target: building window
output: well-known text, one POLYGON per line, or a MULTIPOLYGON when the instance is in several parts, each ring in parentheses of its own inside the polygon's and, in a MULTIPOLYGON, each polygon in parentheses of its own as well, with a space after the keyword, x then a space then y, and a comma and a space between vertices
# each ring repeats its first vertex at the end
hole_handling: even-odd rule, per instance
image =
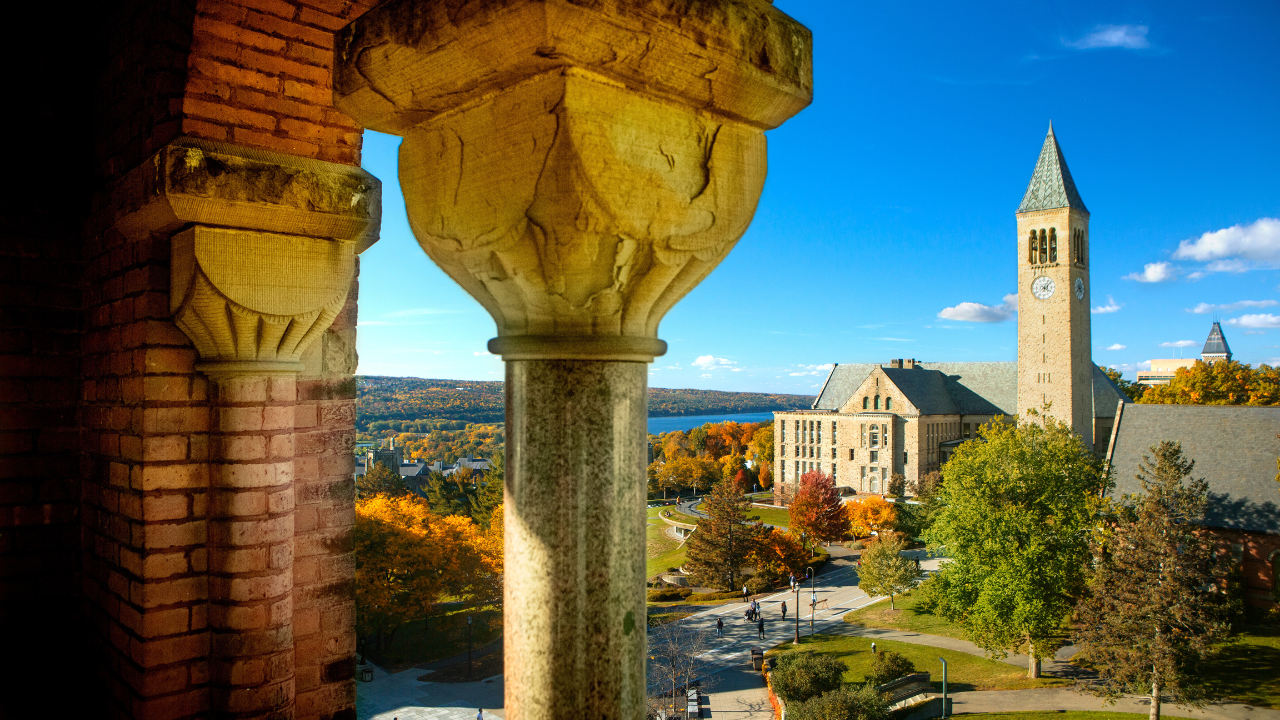
POLYGON ((864 396, 862 400, 862 408, 865 410, 869 408, 869 398, 864 396))
POLYGON ((866 448, 867 444, 867 425, 862 423, 861 428, 861 446, 866 448))
POLYGON ((799 443, 803 443, 803 436, 801 430, 801 424, 799 420, 795 420, 794 423, 795 442, 799 443))
POLYGON ((891 408, 892 397, 886 397, 885 400, 885 410, 890 410, 891 408))
POLYGON ((881 469, 881 479, 887 482, 889 470, 886 466, 881 469))
POLYGON ((837 459, 837 450, 834 446, 831 449, 831 456, 832 460, 837 459))
POLYGON ((849 460, 851 461, 855 460, 855 450, 851 447, 849 450, 849 460))
POLYGON ((908 463, 908 452, 904 450, 903 457, 903 463, 904 465, 908 463))
POLYGON ((1056 228, 1049 228, 1049 263, 1057 263, 1057 245, 1056 228))
POLYGON ((971 428, 971 423, 963 423, 963 438, 970 438, 971 428))
POLYGON ((799 481, 801 475, 800 468, 800 464, 798 460, 794 462, 795 476, 796 480, 799 481))
POLYGON ((833 445, 837 444, 837 425, 836 421, 832 421, 831 426, 831 442, 833 445))
POLYGON ((890 441, 887 425, 881 425, 881 432, 883 443, 885 447, 889 447, 890 441))
POLYGON ((780 453, 779 451, 780 456, 785 457, 786 453, 785 445, 780 445, 780 453))
POLYGON ((881 405, 880 400, 880 396, 876 395, 874 399, 874 408, 875 410, 879 410, 881 405))
POLYGON ((879 433, 876 425, 872 425, 870 433, 870 447, 875 448, 879 447, 879 433))
POLYGON ((820 421, 816 423, 817 440, 815 441, 820 444, 822 443, 821 432, 822 424, 820 421))
POLYGON ((878 493, 878 483, 874 478, 871 482, 870 489, 872 493, 878 493))
POLYGON ((809 435, 809 444, 814 442, 814 421, 809 421, 808 425, 809 425, 808 429, 809 435))
POLYGON ((831 463, 831 476, 834 483, 837 475, 837 467, 835 463, 831 463))
POLYGON ((785 477, 786 479, 785 470, 785 462, 780 462, 778 466, 779 468, 779 481, 785 483, 785 477))
POLYGON ((780 442, 786 442, 785 427, 786 429, 785 421, 779 421, 779 426, 780 442))
POLYGON ((1046 264, 1048 260, 1047 232, 1042 228, 1039 232, 1039 264, 1046 264))
POLYGON ((1033 265, 1037 264, 1038 250, 1038 244, 1035 230, 1034 229, 1030 231, 1028 248, 1029 250, 1028 262, 1033 265))
POLYGON ((815 457, 815 449, 813 446, 809 446, 809 457, 811 458, 815 457))
POLYGON ((878 450, 872 450, 868 452, 870 456, 869 462, 874 463, 878 463, 878 450))

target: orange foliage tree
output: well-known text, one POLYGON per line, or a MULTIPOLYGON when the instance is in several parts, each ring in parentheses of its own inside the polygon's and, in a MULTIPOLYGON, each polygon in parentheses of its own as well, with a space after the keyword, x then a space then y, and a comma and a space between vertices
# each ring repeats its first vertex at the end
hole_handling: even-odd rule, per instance
POLYGON ((790 517, 791 529, 799 533, 808 542, 828 543, 842 539, 848 530, 849 524, 833 479, 820 471, 812 470, 801 476, 799 488, 790 506, 790 517))
POLYGON ((747 562, 756 568, 757 574, 772 579, 780 578, 789 574, 803 575, 804 568, 811 556, 802 542, 795 534, 784 532, 771 526, 763 534, 758 544, 754 546, 748 555, 747 562))
MULTIPOLYGON (((403 623, 430 615, 444 595, 459 597, 476 602, 497 601, 501 586, 501 529, 482 532, 471 519, 463 516, 441 516, 431 513, 426 502, 415 496, 393 497, 378 495, 357 501, 354 534, 356 565, 357 631, 363 635, 373 635, 380 647, 403 623)), ((495 513, 501 521, 501 511, 496 509, 495 513)))
POLYGON ((1146 390, 1138 402, 1144 404, 1182 404, 1271 406, 1280 405, 1280 369, 1263 364, 1256 367, 1233 361, 1221 361, 1210 364, 1198 360, 1192 368, 1179 368, 1168 385, 1154 386, 1146 390))
POLYGON ((877 496, 870 496, 859 500, 855 500, 846 504, 845 509, 847 514, 849 528, 854 537, 868 537, 873 531, 880 532, 892 529, 896 518, 896 510, 894 505, 877 496))

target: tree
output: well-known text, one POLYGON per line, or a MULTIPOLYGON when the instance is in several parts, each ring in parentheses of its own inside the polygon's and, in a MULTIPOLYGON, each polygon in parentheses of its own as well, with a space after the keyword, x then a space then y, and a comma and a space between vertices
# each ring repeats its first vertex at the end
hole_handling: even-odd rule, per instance
POLYGON ((882 685, 918 671, 906 656, 892 651, 882 651, 875 654, 872 664, 871 672, 866 677, 867 683, 872 686, 882 685))
POLYGON ((769 684, 774 693, 786 703, 803 702, 839 688, 842 684, 846 667, 842 661, 832 655, 807 652, 794 652, 781 655, 769 675, 769 684))
MULTIPOLYGON (((759 476, 759 483, 762 489, 766 490, 772 488, 773 484, 773 475, 770 467, 764 466, 759 476)), ((1280 470, 1280 459, 1278 459, 1278 470, 1280 470)), ((1280 474, 1278 474, 1278 480, 1280 480, 1280 474)))
POLYGON ((692 429, 689 433, 689 451, 696 456, 701 456, 706 454, 707 448, 708 432, 706 428, 709 423, 704 426, 692 429))
POLYGON ((809 542, 827 543, 837 541, 844 537, 848 529, 847 516, 832 478, 815 469, 802 475, 799 488, 790 505, 790 526, 809 542))
POLYGON ((731 483, 717 483, 702 506, 709 517, 700 521, 696 530, 687 541, 687 560, 685 568, 696 584, 730 590, 737 588, 741 569, 750 551, 759 544, 763 526, 748 521, 758 521, 758 516, 748 517, 750 499, 735 491, 731 483))
POLYGON ((471 517, 472 503, 466 488, 453 479, 437 472, 433 472, 428 475, 424 489, 425 498, 432 512, 444 516, 458 516, 471 517))
POLYGON ((398 470, 390 468, 385 463, 377 462, 356 480, 357 498, 369 498, 379 495, 398 497, 408 494, 408 488, 403 476, 399 474, 398 470))
POLYGON ((862 553, 860 567, 858 571, 860 587, 869 595, 889 595, 892 610, 894 608, 894 597, 919 585, 919 573, 915 561, 902 555, 908 544, 894 533, 884 533, 862 553))
POLYGON ((805 567, 811 556, 795 533, 786 532, 774 527, 763 528, 757 542, 748 552, 746 562, 756 568, 757 574, 773 580, 790 574, 803 575, 805 567))
POLYGON ((944 547, 953 561, 944 565, 931 582, 937 613, 962 627, 971 641, 998 656, 1025 643, 1029 660, 1028 677, 1038 677, 1040 660, 1072 607, 1084 591, 1089 530, 1094 526, 1097 501, 1107 484, 1099 459, 1067 425, 1045 416, 1041 426, 1034 417, 1014 425, 994 422, 978 428, 983 441, 961 444, 944 469, 945 481, 939 492, 943 507, 926 535, 932 547, 944 547))
MULTIPOLYGON (((765 468, 771 469, 775 459, 774 452, 774 426, 772 422, 764 424, 753 432, 749 445, 749 458, 762 467, 761 473, 762 477, 765 468)), ((770 471, 770 480, 773 475, 770 471)))
POLYGON ((701 657, 712 649, 710 631, 691 622, 678 621, 650 629, 646 639, 648 644, 648 685, 652 689, 647 698, 651 717, 656 717, 659 710, 666 710, 668 718, 676 709, 675 704, 678 689, 684 688, 704 674, 705 662, 701 657), (672 694, 669 703, 664 696, 668 687, 672 694))
POLYGON ((1280 368, 1262 364, 1256 369, 1246 364, 1225 360, 1209 364, 1198 360, 1191 368, 1179 368, 1168 384, 1149 388, 1138 401, 1144 404, 1246 405, 1255 406, 1272 406, 1280 404, 1280 368))
POLYGON ((855 686, 851 685, 842 686, 806 701, 787 704, 787 717, 791 720, 887 720, 891 717, 888 705, 883 697, 870 685, 855 686))
POLYGON ((665 489, 678 490, 682 488, 692 488, 696 491, 709 489, 720 477, 721 467, 716 461, 705 458, 683 456, 666 463, 657 471, 658 484, 665 489))
POLYGON ((1134 402, 1141 402, 1141 398, 1150 386, 1141 383, 1124 380, 1120 371, 1110 368, 1098 366, 1117 386, 1123 392, 1134 402))
POLYGON ((493 600, 496 574, 502 569, 486 559, 482 535, 470 518, 459 516, 442 517, 432 513, 425 502, 413 495, 397 497, 378 495, 358 500, 353 531, 356 565, 357 631, 364 635, 373 634, 378 643, 405 623, 431 614, 442 596, 449 595, 476 600, 493 600))
POLYGON ((855 537, 868 537, 873 532, 880 532, 894 528, 896 515, 895 505, 886 501, 881 497, 872 495, 859 500, 853 500, 845 505, 845 510, 851 534, 855 537))
POLYGON ((491 461, 491 466, 477 482, 471 501, 470 513, 474 521, 483 528, 490 528, 490 519, 494 512, 504 501, 505 479, 505 462, 503 453, 498 453, 491 461))
POLYGON ((906 485, 905 476, 894 471, 891 475, 886 488, 887 494, 894 497, 904 497, 906 492, 906 485))
POLYGON ((681 457, 686 457, 691 454, 687 436, 682 431, 673 431, 666 434, 663 440, 663 455, 666 462, 670 462, 681 457))
POLYGON ((722 457, 719 462, 721 466, 720 479, 732 481, 744 468, 745 458, 742 454, 732 453, 722 457))
POLYGON ((1118 513, 1109 533, 1098 533, 1092 546, 1095 570, 1087 596, 1077 608, 1073 640, 1104 682, 1085 688, 1112 700, 1124 693, 1150 694, 1150 719, 1158 720, 1162 693, 1179 702, 1200 706, 1207 699, 1205 675, 1198 668, 1228 631, 1226 596, 1222 590, 1226 576, 1225 557, 1216 559, 1212 536, 1199 525, 1207 502, 1208 486, 1203 480, 1189 480, 1195 462, 1184 457, 1179 443, 1166 441, 1150 448, 1154 458, 1145 455, 1138 476, 1144 491, 1118 513))

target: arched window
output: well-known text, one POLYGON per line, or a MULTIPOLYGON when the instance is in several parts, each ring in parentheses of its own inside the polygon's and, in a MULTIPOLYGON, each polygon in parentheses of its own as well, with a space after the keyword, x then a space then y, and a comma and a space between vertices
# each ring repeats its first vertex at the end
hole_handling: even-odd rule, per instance
POLYGON ((1049 263, 1057 263, 1057 245, 1056 228, 1049 228, 1049 263))
POLYGON ((892 400, 891 397, 886 397, 885 400, 885 410, 890 410, 891 408, 891 404, 892 400))
POLYGON ((880 396, 876 395, 874 399, 874 409, 879 410, 880 408, 880 396))
POLYGON ((874 448, 879 447, 879 434, 878 429, 876 425, 871 425, 870 434, 870 447, 874 448))
POLYGON ((1047 232, 1042 228, 1039 232, 1039 263, 1044 264, 1048 262, 1047 232))
POLYGON ((1031 264, 1037 264, 1038 252, 1038 244, 1035 230, 1034 229, 1030 231, 1029 240, 1029 251, 1028 262, 1031 264))
POLYGON ((873 479, 870 484, 870 490, 873 494, 878 492, 878 484, 877 480, 873 479))
POLYGON ((864 397, 862 403, 862 408, 865 410, 869 408, 869 399, 868 397, 864 397))

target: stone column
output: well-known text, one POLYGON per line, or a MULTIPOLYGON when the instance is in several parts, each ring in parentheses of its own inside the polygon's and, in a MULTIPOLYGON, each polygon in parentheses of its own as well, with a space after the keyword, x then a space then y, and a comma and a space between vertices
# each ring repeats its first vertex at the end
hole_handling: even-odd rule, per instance
POLYGON ((323 334, 344 306, 354 278, 356 254, 375 241, 380 208, 380 184, 360 169, 184 138, 165 149, 126 182, 118 226, 127 234, 168 235, 170 244, 170 308, 174 323, 191 339, 201 359, 194 368, 209 377, 210 430, 208 437, 207 567, 209 647, 208 666, 209 707, 218 718, 293 718, 295 693, 293 620, 296 380, 303 351, 323 334))
POLYGON ((766 175, 765 134, 809 103, 811 96, 811 36, 806 29, 764 0, 653 1, 627 0, 588 4, 564 0, 485 2, 393 0, 375 8, 336 35, 335 103, 363 126, 403 136, 399 170, 411 227, 425 252, 491 312, 498 329, 489 349, 507 360, 507 432, 505 624, 505 709, 509 718, 640 718, 644 715, 645 659, 644 539, 646 364, 667 349, 656 333, 661 317, 726 255, 749 224, 766 175))

